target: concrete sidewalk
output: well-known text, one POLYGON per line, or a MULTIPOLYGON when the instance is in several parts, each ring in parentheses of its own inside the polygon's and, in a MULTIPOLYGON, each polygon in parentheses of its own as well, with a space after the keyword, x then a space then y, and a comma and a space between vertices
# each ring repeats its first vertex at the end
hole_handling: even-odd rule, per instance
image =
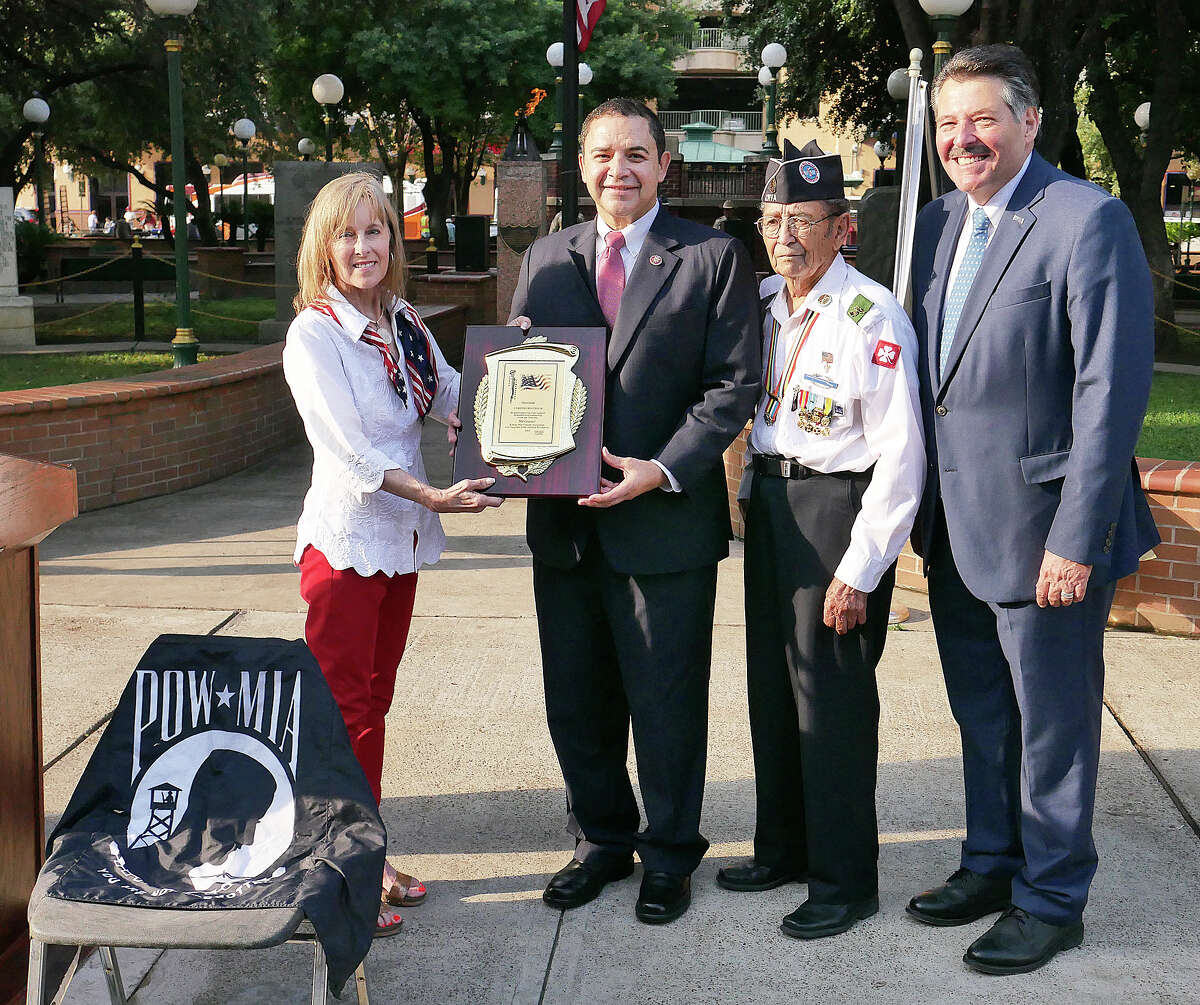
MULTIPOLYGON (((914 618, 891 635, 879 676, 882 709, 879 781, 881 913, 839 937, 806 944, 782 937, 778 922, 805 898, 800 885, 756 895, 721 892, 713 882, 718 866, 749 851, 754 822, 753 778, 745 700, 740 548, 721 566, 714 643, 708 782, 703 828, 713 847, 694 878, 694 906, 679 922, 658 928, 632 918, 641 870, 577 912, 553 912, 539 900, 545 880, 570 857, 561 779, 545 726, 523 503, 512 501, 484 515, 448 517, 449 551, 435 568, 422 572, 409 650, 402 664, 389 729, 382 809, 394 858, 430 884, 428 903, 406 911, 404 932, 376 943, 366 963, 373 1003, 554 1003, 1013 1002, 1200 1002, 1199 841, 1193 827, 1200 814, 1200 649, 1194 641, 1112 632, 1096 832, 1102 861, 1087 916, 1086 944, 1030 976, 991 979, 964 969, 961 954, 988 921, 957 929, 928 929, 902 911, 909 895, 943 879, 956 867, 963 817, 959 740, 947 706, 924 596, 902 595, 914 618)), ((138 656, 164 631, 300 638, 304 615, 290 553, 310 459, 299 447, 252 471, 183 493, 86 514, 52 534, 42 546, 42 625, 47 813, 60 814, 138 656)), ((134 1004, 307 1002, 309 949, 287 946, 242 954, 134 951, 119 954, 134 1004)), ((66 1002, 106 1001, 95 959, 76 978, 66 1002)), ((429 460, 437 478, 447 476, 437 429, 431 429, 429 460)))

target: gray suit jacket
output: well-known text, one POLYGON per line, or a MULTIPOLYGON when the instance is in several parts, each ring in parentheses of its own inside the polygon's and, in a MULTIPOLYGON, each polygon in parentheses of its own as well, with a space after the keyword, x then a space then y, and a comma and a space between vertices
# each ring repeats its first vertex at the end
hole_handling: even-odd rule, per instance
MULTIPOLYGON (((714 563, 727 554, 730 526, 722 454, 755 411, 761 375, 757 283, 743 244, 712 229, 676 218, 660 207, 626 287, 608 345, 604 443, 616 455, 659 460, 683 486, 679 494, 656 490, 607 510, 588 510, 569 500, 529 500, 526 536, 536 559, 566 569, 577 563, 593 533, 597 534, 607 562, 625 574, 678 572, 714 563)), ((596 224, 585 222, 534 242, 524 258, 509 317, 527 315, 535 326, 606 326, 595 292, 596 224)))
POLYGON ((928 205, 918 217, 913 256, 913 319, 922 353, 920 379, 929 464, 925 495, 914 532, 914 545, 922 555, 933 537, 940 493, 956 565, 966 586, 981 600, 1005 603, 1032 599, 1044 550, 1094 567, 1094 582, 1103 583, 1133 573, 1141 556, 1160 540, 1139 484, 1133 453, 1146 408, 1153 365, 1153 299, 1149 270, 1133 220, 1125 205, 1096 186, 1058 171, 1035 153, 993 236, 963 310, 945 371, 937 374, 938 345, 948 274, 968 207, 965 195, 956 191, 928 205))

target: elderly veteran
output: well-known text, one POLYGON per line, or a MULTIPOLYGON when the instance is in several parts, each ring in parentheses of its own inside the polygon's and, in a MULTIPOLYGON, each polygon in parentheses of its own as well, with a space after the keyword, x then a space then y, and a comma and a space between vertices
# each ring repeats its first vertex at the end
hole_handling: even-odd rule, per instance
POLYGON ((769 163, 758 226, 775 273, 761 283, 764 381, 750 437, 750 456, 739 493, 746 519, 745 576, 749 709, 756 777, 757 817, 753 857, 720 869, 717 882, 729 891, 763 891, 807 877, 809 900, 782 921, 783 933, 806 940, 837 934, 878 911, 875 791, 879 705, 874 673, 885 643, 896 558, 908 535, 922 494, 925 460, 919 408, 915 334, 903 310, 889 291, 851 268, 839 254, 850 225, 840 160, 811 142, 801 151, 785 142, 784 156, 769 163))

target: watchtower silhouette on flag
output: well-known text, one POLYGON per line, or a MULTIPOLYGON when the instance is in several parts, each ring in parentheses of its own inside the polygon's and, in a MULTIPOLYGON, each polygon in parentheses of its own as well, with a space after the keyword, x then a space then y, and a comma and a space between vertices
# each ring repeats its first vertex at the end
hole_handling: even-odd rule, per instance
POLYGON ((150 788, 150 817, 146 827, 131 844, 131 848, 145 847, 155 842, 168 840, 172 832, 175 813, 181 788, 170 783, 163 783, 150 788))

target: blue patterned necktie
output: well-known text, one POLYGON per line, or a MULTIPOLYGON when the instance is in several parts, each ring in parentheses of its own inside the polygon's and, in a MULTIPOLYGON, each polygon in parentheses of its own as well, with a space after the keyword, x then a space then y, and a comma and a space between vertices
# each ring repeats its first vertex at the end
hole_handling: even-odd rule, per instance
POLYGON ((952 288, 946 301, 942 327, 939 354, 939 378, 943 374, 953 343, 957 326, 966 300, 982 262, 988 241, 990 222, 985 211, 978 207, 972 214, 972 233, 952 288))

